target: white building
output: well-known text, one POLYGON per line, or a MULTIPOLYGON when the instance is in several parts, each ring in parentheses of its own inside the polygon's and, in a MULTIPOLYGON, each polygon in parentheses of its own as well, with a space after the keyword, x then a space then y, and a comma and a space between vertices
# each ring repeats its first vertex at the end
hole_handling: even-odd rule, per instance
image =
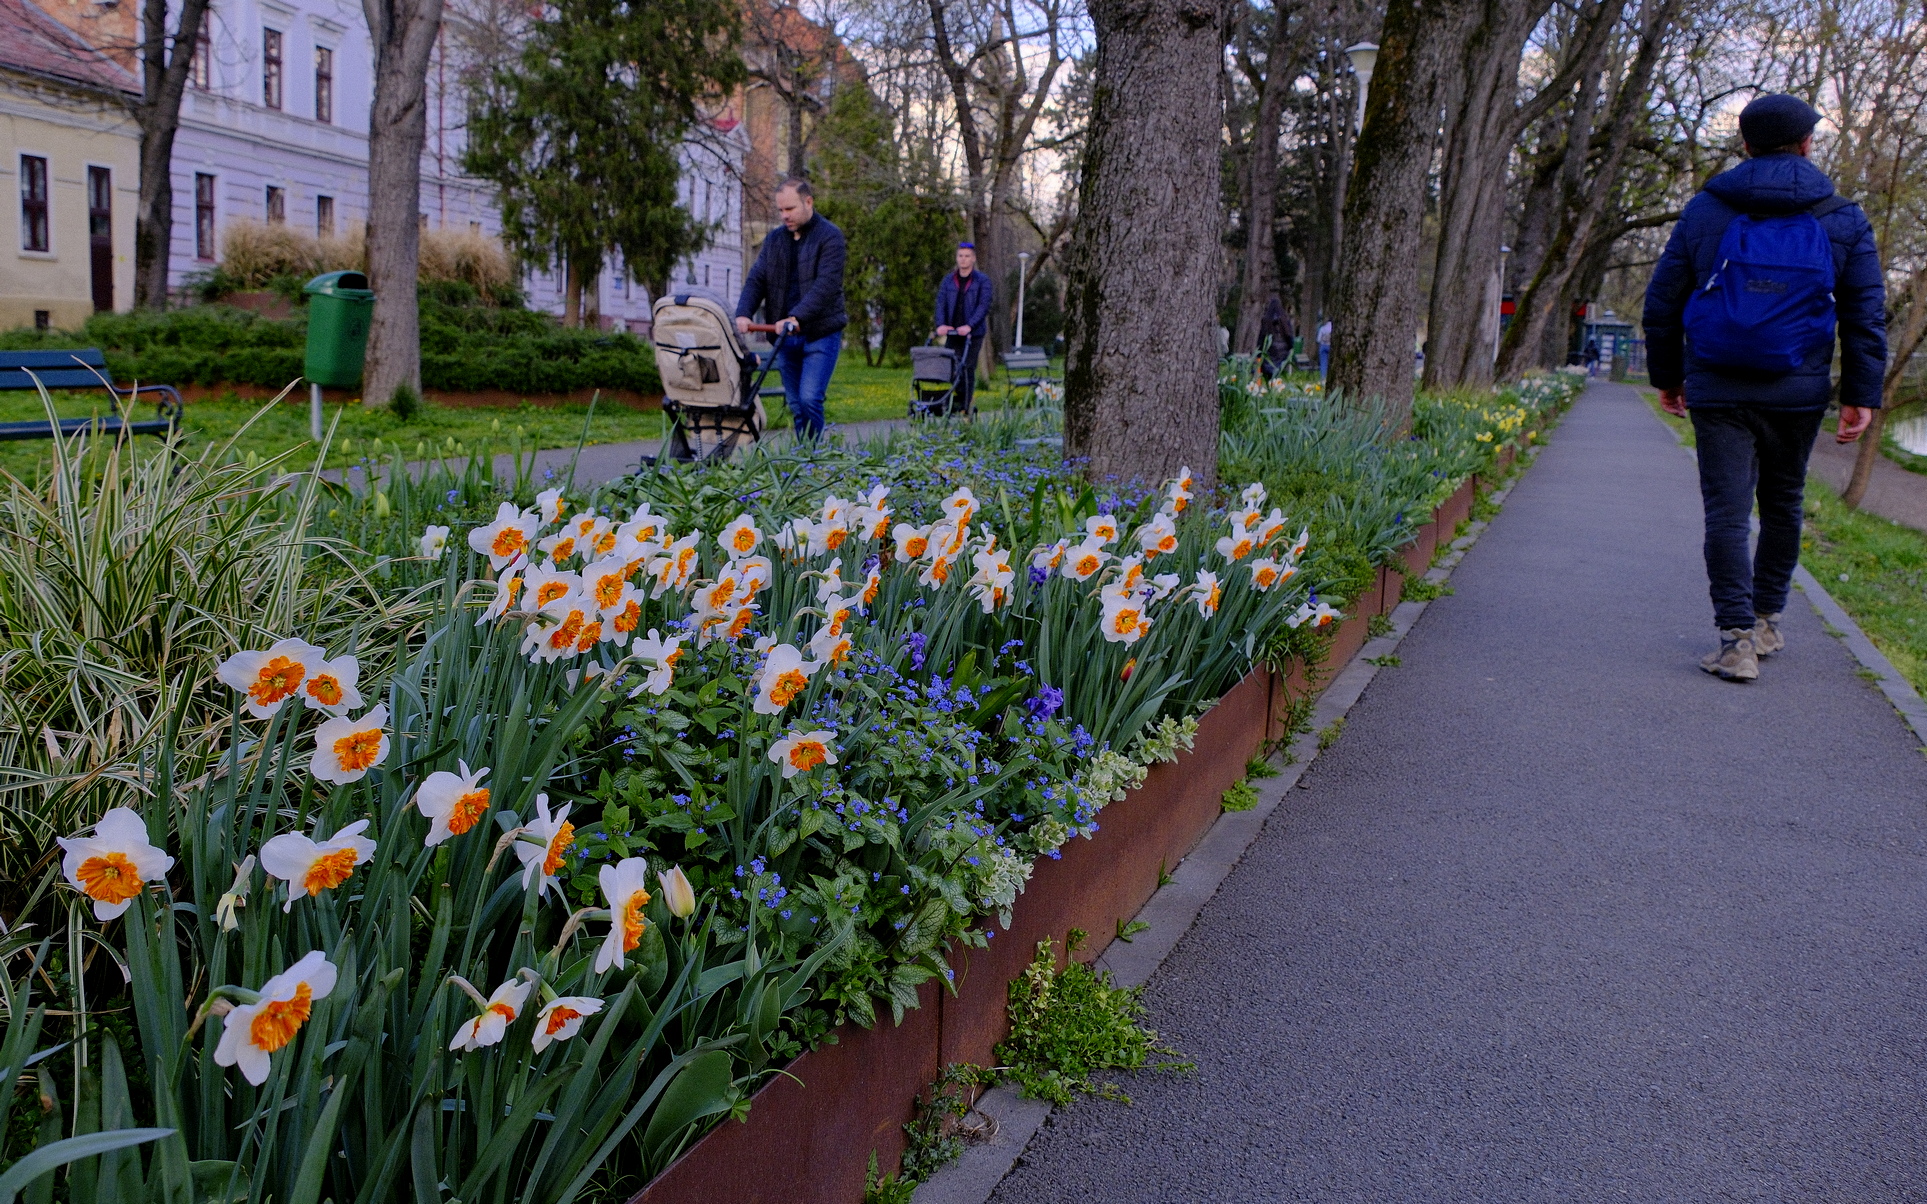
MULTIPOLYGON (((356 0, 214 0, 186 98, 173 158, 175 213, 170 282, 175 287, 217 262, 224 225, 237 220, 285 223, 325 237, 367 218, 368 129, 373 93, 372 45, 361 6, 356 0)), ((421 220, 425 228, 475 229, 496 236, 501 230, 491 184, 460 175, 467 105, 457 35, 463 17, 445 9, 442 37, 429 66, 428 131, 422 161, 421 220)), ((716 280, 719 295, 741 271, 739 186, 742 139, 728 116, 684 154, 690 173, 683 186, 697 218, 718 223, 716 239, 683 275, 716 280)), ((650 298, 616 263, 604 270, 594 307, 604 325, 626 330, 648 320, 650 298)), ((524 283, 531 307, 559 314, 563 309, 560 280, 537 272, 524 283)))

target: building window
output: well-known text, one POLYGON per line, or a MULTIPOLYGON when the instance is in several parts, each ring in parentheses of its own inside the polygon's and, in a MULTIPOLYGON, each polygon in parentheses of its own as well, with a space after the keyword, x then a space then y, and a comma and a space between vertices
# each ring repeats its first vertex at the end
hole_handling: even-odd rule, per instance
POLYGON ((195 52, 190 64, 190 82, 196 89, 207 90, 211 85, 211 31, 214 15, 211 7, 203 11, 201 23, 196 35, 195 52))
POLYGON ((215 175, 195 173, 195 204, 196 216, 195 231, 196 255, 199 260, 210 261, 216 257, 215 236, 215 175))
POLYGON ((333 50, 328 48, 315 47, 314 88, 315 104, 314 117, 317 122, 332 123, 333 75, 333 50))
POLYGON ((265 210, 267 223, 271 225, 284 225, 286 221, 285 189, 274 186, 267 186, 265 190, 265 210))
POLYGON ((263 29, 263 102, 266 107, 279 110, 283 104, 283 35, 279 30, 263 29))
POLYGON ((87 185, 91 294, 95 312, 110 312, 114 307, 113 282, 112 217, 112 174, 108 167, 88 166, 87 185))
POLYGON ((51 314, 49 310, 35 309, 33 313, 34 330, 45 331, 51 329, 51 314))
POLYGON ((48 211, 49 185, 47 158, 22 154, 20 162, 22 249, 34 252, 48 252, 50 248, 50 233, 48 211))
POLYGON ((316 231, 318 237, 327 238, 335 235, 335 211, 334 198, 330 196, 316 196, 316 231))

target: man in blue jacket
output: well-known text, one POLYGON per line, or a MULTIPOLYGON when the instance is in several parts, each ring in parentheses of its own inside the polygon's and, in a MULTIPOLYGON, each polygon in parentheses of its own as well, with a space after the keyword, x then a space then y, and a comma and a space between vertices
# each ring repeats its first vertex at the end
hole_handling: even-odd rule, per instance
MULTIPOLYGON (((1841 348, 1838 442, 1855 441, 1881 403, 1886 359, 1883 274, 1870 224, 1859 206, 1835 195, 1833 183, 1808 160, 1818 114, 1803 101, 1789 95, 1766 95, 1749 102, 1738 120, 1749 158, 1710 180, 1685 208, 1651 277, 1643 311, 1650 379, 1668 412, 1693 419, 1705 514, 1704 553, 1721 647, 1700 662, 1705 671, 1735 682, 1758 678, 1758 659, 1785 646, 1779 627, 1799 553, 1807 460, 1832 392, 1833 318, 1841 348), (1749 367, 1715 342, 1719 306, 1763 314, 1789 285, 1766 277, 1734 277, 1735 247, 1722 252, 1722 242, 1735 218, 1791 218, 1811 214, 1825 240, 1809 279, 1824 278, 1827 250, 1832 258, 1832 311, 1802 318, 1821 333, 1790 372, 1749 367), (1749 519, 1756 493, 1762 528, 1755 554, 1749 555, 1749 519), (1721 296, 1715 290, 1736 284, 1749 296, 1721 296), (1689 328, 1706 336, 1696 345, 1689 328)), ((1799 238, 1801 221, 1774 223, 1785 239, 1799 238)), ((1758 346, 1758 360, 1774 352, 1797 358, 1802 350, 1758 346)), ((1825 292, 1815 287, 1816 308, 1826 310, 1825 292)), ((1749 237, 1761 225, 1751 222, 1738 232, 1749 237)))
POLYGON ((963 366, 958 398, 965 413, 974 412, 974 384, 977 359, 988 331, 993 291, 988 277, 976 269, 976 254, 972 242, 959 243, 956 255, 956 269, 940 281, 935 304, 935 334, 946 339, 946 346, 959 353, 963 366))
POLYGON ((815 214, 812 188, 806 180, 792 178, 780 185, 774 197, 782 224, 767 235, 743 287, 736 310, 736 326, 745 335, 759 305, 779 329, 776 346, 777 365, 797 437, 815 438, 822 434, 827 387, 839 357, 843 330, 847 324, 843 287, 846 258, 846 238, 837 226, 815 214))

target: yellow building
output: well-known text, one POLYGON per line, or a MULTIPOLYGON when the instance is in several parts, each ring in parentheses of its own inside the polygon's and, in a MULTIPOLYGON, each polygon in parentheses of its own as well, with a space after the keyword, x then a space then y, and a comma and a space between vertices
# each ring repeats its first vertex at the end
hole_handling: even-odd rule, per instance
POLYGON ((126 107, 138 94, 139 84, 125 69, 97 52, 29 0, 0 0, 0 202, 7 210, 0 219, 0 265, 0 329, 27 326, 78 328, 94 311, 131 309, 134 284, 134 233, 139 181, 139 132, 126 107))

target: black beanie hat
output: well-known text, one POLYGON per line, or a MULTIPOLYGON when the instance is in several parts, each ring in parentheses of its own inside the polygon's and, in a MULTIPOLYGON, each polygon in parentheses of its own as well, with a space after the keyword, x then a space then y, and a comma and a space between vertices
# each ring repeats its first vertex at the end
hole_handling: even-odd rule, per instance
POLYGON ((1743 140, 1752 151, 1761 152, 1776 150, 1800 142, 1812 131, 1819 121, 1819 114, 1807 103, 1795 96, 1784 94, 1769 94, 1758 97, 1745 106, 1739 117, 1739 127, 1743 140))

